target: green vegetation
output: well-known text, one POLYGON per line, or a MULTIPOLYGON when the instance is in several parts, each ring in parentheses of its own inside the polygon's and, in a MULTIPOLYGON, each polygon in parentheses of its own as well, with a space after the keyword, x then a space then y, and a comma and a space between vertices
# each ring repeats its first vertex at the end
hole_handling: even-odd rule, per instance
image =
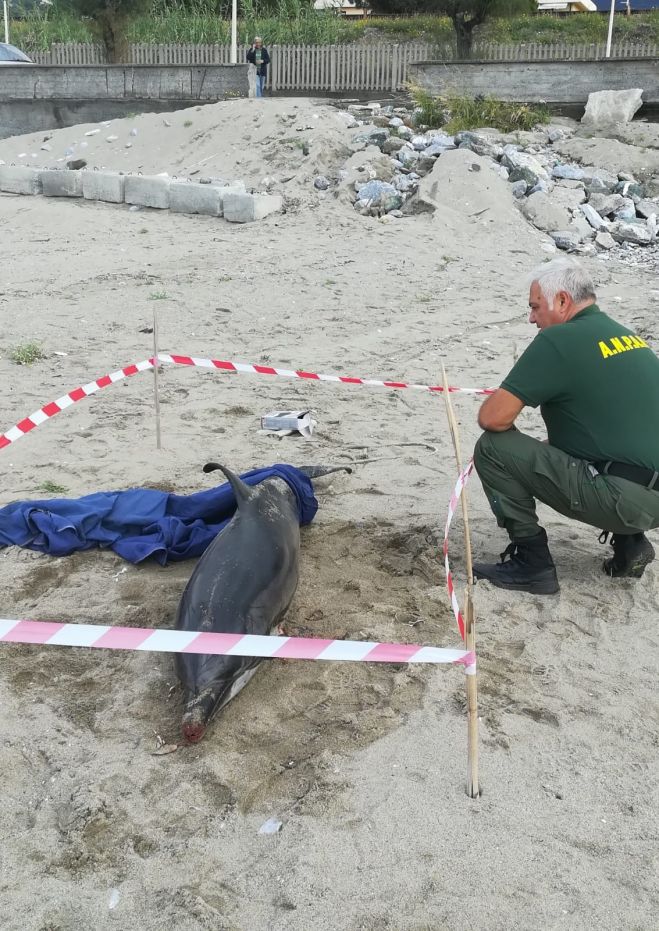
POLYGON ((35 342, 29 342, 15 347, 11 352, 9 357, 12 362, 19 365, 30 365, 39 360, 43 359, 45 356, 39 343, 35 342))
POLYGON ((150 294, 148 299, 153 301, 160 300, 168 300, 170 296, 166 291, 155 291, 150 294))
POLYGON ((51 481, 47 480, 39 486, 39 490, 42 490, 50 494, 59 495, 65 494, 68 490, 66 487, 51 481))
POLYGON ((501 101, 491 97, 478 96, 474 98, 465 95, 447 94, 440 97, 434 97, 424 90, 413 86, 410 93, 416 105, 420 107, 419 122, 432 128, 441 127, 451 134, 461 131, 475 129, 487 126, 498 129, 503 132, 513 132, 517 130, 531 130, 536 124, 548 122, 550 114, 547 108, 538 105, 534 106, 512 102, 501 101))
MULTIPOLYGON (((428 15, 394 18, 369 17, 365 20, 351 21, 328 12, 314 11, 310 0, 241 0, 239 7, 238 41, 247 45, 255 34, 263 35, 266 45, 288 43, 324 44, 360 41, 424 41, 442 46, 455 44, 455 33, 450 16, 428 15)), ((228 44, 230 40, 230 0, 149 0, 144 4, 139 1, 123 4, 131 12, 118 18, 116 27, 121 29, 124 42, 165 43, 228 44)), ((601 43, 606 41, 607 16, 586 13, 560 17, 537 15, 521 15, 488 19, 473 29, 474 42, 513 43, 601 43)), ((28 51, 47 50, 53 42, 103 42, 108 33, 101 18, 73 13, 73 7, 87 4, 88 14, 109 4, 115 0, 55 0, 54 7, 37 7, 23 18, 11 20, 11 42, 28 51)), ((614 30, 614 43, 625 41, 659 43, 659 10, 627 17, 616 15, 614 30)), ((436 9, 448 9, 449 0, 437 0, 436 9)))

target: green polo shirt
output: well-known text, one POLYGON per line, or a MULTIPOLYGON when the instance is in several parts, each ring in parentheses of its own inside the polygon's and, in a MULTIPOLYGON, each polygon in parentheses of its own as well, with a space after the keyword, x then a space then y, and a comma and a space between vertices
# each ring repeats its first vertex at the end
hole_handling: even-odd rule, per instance
POLYGON ((540 408, 548 433, 549 443, 575 457, 592 461, 610 460, 659 470, 659 360, 647 343, 623 325, 613 320, 593 304, 581 311, 567 322, 541 330, 500 386, 529 406, 540 408))

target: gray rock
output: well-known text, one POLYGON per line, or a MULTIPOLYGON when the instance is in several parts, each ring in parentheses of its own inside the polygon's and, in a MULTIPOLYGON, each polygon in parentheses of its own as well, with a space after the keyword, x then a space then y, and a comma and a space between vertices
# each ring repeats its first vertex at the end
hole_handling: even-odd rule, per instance
POLYGON ((617 185, 615 180, 594 174, 593 176, 585 178, 585 187, 589 194, 609 194, 614 192, 617 185))
POLYGON ((585 218, 594 230, 603 231, 608 230, 608 226, 602 217, 592 205, 588 203, 581 204, 580 208, 585 218))
POLYGON ((414 134, 412 130, 407 126, 404 125, 397 128, 397 134, 402 138, 406 140, 410 140, 414 134))
POLYGON ((643 218, 648 218, 653 215, 659 215, 659 201, 650 199, 644 199, 636 203, 636 211, 639 216, 643 218))
POLYGON ((394 185, 384 182, 374 180, 368 182, 359 189, 359 198, 355 205, 360 205, 360 209, 364 209, 364 205, 371 211, 386 213, 401 207, 403 202, 403 198, 400 192, 394 185))
POLYGON ((616 123, 629 123, 642 104, 642 89, 636 88, 627 90, 615 91, 600 91, 589 94, 584 115, 581 121, 584 125, 595 126, 604 126, 616 123))
POLYGON ((416 151, 420 152, 426 149, 430 143, 430 140, 424 135, 417 135, 412 137, 410 141, 412 146, 416 151))
POLYGON ((404 125, 403 120, 399 117, 392 117, 389 121, 389 126, 393 128, 397 128, 404 125))
POLYGON ((627 198, 614 212, 614 216, 616 220, 633 221, 636 219, 636 207, 633 200, 627 198))
POLYGON ((551 171, 552 178, 559 179, 564 179, 576 181, 583 181, 585 174, 583 170, 580 166, 572 164, 560 164, 553 167, 552 172, 551 171))
POLYGON ((564 229, 568 226, 570 218, 566 209, 553 204, 549 197, 544 192, 537 192, 531 194, 522 206, 522 212, 537 228, 547 232, 564 229))
POLYGON ((519 199, 523 198, 526 194, 527 188, 527 182, 523 178, 512 183, 511 187, 512 193, 515 198, 519 199))
POLYGON ((540 178, 535 185, 530 189, 528 190, 528 194, 531 195, 537 193, 549 194, 550 188, 549 183, 540 178))
POLYGON ((455 137, 440 130, 432 130, 427 133, 432 145, 438 144, 448 148, 457 148, 455 137))
POLYGON ((389 132, 384 129, 375 129, 359 133, 352 137, 352 143, 358 145, 374 145, 380 147, 382 146, 389 136, 389 132))
POLYGON ((574 190, 580 189, 585 190, 584 185, 582 181, 571 180, 567 179, 560 179, 556 181, 556 186, 559 187, 574 190))
POLYGON ((603 249, 608 250, 612 249, 617 244, 609 232, 602 231, 597 234, 595 238, 595 243, 603 249))
POLYGON ((635 200, 641 200, 645 195, 645 190, 644 186, 636 182, 622 181, 615 186, 614 191, 621 194, 626 197, 629 197, 635 200))
POLYGON ((528 167, 518 167, 510 170, 509 175, 509 181, 512 183, 516 183, 523 180, 529 188, 533 188, 538 182, 540 180, 537 174, 528 167))
POLYGON ((651 230, 644 224, 627 222, 620 220, 611 225, 610 232, 616 242, 628 242, 640 245, 648 245, 652 242, 653 238, 651 230))
POLYGON ((413 193, 418 189, 418 179, 410 177, 412 175, 396 175, 392 181, 392 185, 402 194, 413 193))
POLYGON ((569 251, 573 251, 577 250, 580 244, 580 239, 577 233, 571 230, 552 231, 550 235, 557 247, 562 250, 569 251))
POLYGON ((607 216, 611 215, 625 203, 625 198, 619 194, 614 194, 604 195, 606 194, 592 193, 589 198, 589 204, 602 216, 607 216))
POLYGON ((511 171, 517 168, 528 168, 540 179, 548 180, 548 173, 539 161, 532 156, 524 152, 519 151, 512 145, 505 145, 500 162, 511 171))
POLYGON ((406 144, 404 139, 394 136, 390 136, 381 147, 383 153, 391 155, 399 151, 406 144))
POLYGON ((437 157, 454 146, 446 146, 439 142, 432 142, 425 150, 423 153, 424 156, 437 157))
POLYGON ((314 188, 320 191, 324 191, 328 190, 330 186, 330 182, 326 177, 322 176, 317 176, 314 180, 314 188))
POLYGON ((564 129, 560 128, 549 128, 547 131, 547 137, 550 144, 560 140, 566 138, 566 133, 564 129))
POLYGON ((569 189, 563 188, 556 186, 551 193, 551 198, 552 202, 567 209, 576 209, 586 201, 586 193, 583 188, 569 189))
POLYGON ((575 232, 579 237, 580 241, 593 239, 595 235, 595 231, 584 217, 580 213, 573 218, 569 226, 569 231, 575 232))
POLYGON ((406 146, 399 150, 398 155, 398 160, 406 167, 410 167, 416 164, 419 158, 419 152, 406 146))
POLYGON ((633 183, 637 182, 633 175, 628 172, 622 171, 618 171, 618 177, 620 181, 633 183))

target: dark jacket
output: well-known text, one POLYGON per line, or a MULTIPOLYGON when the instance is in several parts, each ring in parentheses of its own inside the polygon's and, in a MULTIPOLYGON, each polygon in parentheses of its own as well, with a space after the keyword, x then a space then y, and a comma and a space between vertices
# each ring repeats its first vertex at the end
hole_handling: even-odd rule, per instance
MULTIPOLYGON (((270 58, 267 49, 262 45, 261 50, 262 59, 260 67, 257 70, 258 75, 266 77, 267 73, 267 66, 270 62, 270 58)), ((246 55, 247 61, 253 64, 256 64, 256 49, 253 47, 248 50, 246 55)))

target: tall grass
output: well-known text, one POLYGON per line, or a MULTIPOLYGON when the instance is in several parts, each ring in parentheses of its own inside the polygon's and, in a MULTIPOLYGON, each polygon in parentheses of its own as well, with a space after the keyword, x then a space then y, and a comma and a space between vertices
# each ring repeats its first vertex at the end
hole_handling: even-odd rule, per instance
MULTIPOLYGON (((329 11, 315 11, 310 0, 277 0, 276 6, 261 7, 257 0, 239 0, 238 38, 241 43, 250 43, 255 34, 263 35, 266 45, 289 43, 312 44, 330 44, 360 41, 407 41, 417 39, 440 45, 454 44, 454 33, 450 19, 440 16, 385 18, 371 17, 366 20, 350 21, 329 11)), ((230 40, 230 0, 198 0, 185 4, 179 0, 153 0, 149 14, 132 17, 126 25, 126 41, 149 43, 227 44, 230 40)), ((507 19, 491 19, 474 32, 475 41, 503 43, 597 43, 606 41, 607 17, 590 13, 563 17, 523 15, 507 19)), ((22 19, 11 19, 11 41, 27 50, 46 50, 54 42, 98 42, 92 21, 59 11, 55 8, 37 8, 22 19)), ((659 10, 629 17, 616 15, 614 29, 614 42, 639 41, 659 43, 659 10)))
POLYGON ((489 127, 493 127, 503 132, 532 129, 535 125, 548 122, 550 117, 549 110, 543 106, 504 101, 480 95, 473 97, 464 94, 448 93, 438 96, 433 95, 417 85, 410 85, 410 94, 416 106, 420 107, 419 122, 432 128, 441 127, 451 134, 461 131, 489 127))

